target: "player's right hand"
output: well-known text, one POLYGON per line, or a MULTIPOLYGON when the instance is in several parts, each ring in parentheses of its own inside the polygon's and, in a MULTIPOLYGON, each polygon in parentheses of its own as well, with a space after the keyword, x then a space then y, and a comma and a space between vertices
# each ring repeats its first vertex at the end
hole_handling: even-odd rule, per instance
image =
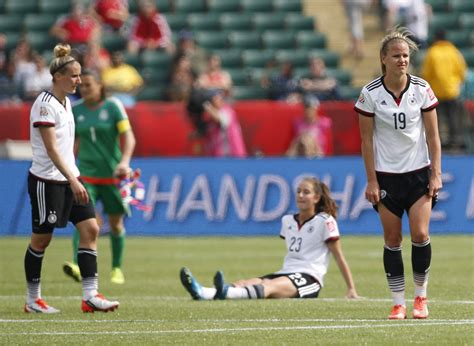
POLYGON ((75 179, 69 183, 74 196, 75 201, 79 204, 86 205, 89 201, 89 196, 86 189, 82 183, 77 179, 75 179))
POLYGON ((377 204, 380 200, 380 189, 379 185, 377 181, 373 181, 375 182, 368 182, 367 185, 365 195, 366 199, 373 205, 377 204))

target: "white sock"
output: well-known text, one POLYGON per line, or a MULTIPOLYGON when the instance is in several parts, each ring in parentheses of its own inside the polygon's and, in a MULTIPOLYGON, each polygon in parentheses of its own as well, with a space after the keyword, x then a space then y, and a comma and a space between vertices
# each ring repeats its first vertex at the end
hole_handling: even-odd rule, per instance
POLYGON ((243 287, 237 287, 229 286, 226 297, 228 299, 247 299, 249 298, 247 289, 243 287))
POLYGON ((399 305, 406 306, 405 299, 405 292, 403 291, 399 291, 401 292, 391 292, 394 305, 399 305))
POLYGON ((416 285, 415 286, 415 297, 419 296, 422 297, 427 297, 427 286, 428 282, 426 281, 422 286, 416 285))
POLYGON ((40 282, 27 282, 27 303, 30 304, 34 303, 36 300, 37 299, 41 297, 41 287, 40 282))
POLYGON ((83 300, 87 300, 97 295, 98 293, 98 277, 88 277, 83 279, 82 285, 83 289, 83 300))
POLYGON ((208 300, 213 300, 216 293, 216 289, 213 287, 203 287, 202 285, 202 290, 201 295, 203 299, 208 300))

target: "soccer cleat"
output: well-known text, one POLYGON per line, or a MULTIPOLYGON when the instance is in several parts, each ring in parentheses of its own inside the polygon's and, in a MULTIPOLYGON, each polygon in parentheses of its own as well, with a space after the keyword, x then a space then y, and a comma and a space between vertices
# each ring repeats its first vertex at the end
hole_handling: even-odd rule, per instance
POLYGON ((34 301, 34 302, 29 304, 27 302, 24 307, 24 312, 29 313, 45 313, 47 314, 58 313, 61 311, 48 305, 43 299, 39 298, 34 301))
POLYGON ((180 275, 181 283, 190 294, 194 300, 199 300, 203 299, 202 294, 202 288, 201 286, 193 276, 191 272, 188 268, 184 267, 180 270, 180 275))
POLYGON ((111 274, 111 282, 117 284, 124 284, 125 280, 124 275, 121 269, 117 267, 115 268, 113 268, 111 274))
POLYGON ((426 319, 429 315, 428 311, 427 302, 427 298, 425 297, 417 296, 414 301, 413 312, 413 318, 416 319, 426 319))
POLYGON ((406 307, 402 305, 394 305, 392 309, 390 315, 387 317, 391 320, 399 320, 406 319, 406 307))
POLYGON ((216 289, 216 293, 213 299, 217 299, 222 300, 226 299, 227 293, 229 286, 230 285, 225 284, 224 277, 224 275, 222 271, 217 271, 214 277, 214 285, 216 289))
POLYGON ((94 313, 95 311, 99 311, 104 312, 113 311, 119 307, 119 301, 110 301, 105 298, 102 294, 98 294, 87 300, 82 300, 82 311, 85 313, 94 313))
POLYGON ((78 265, 74 263, 70 262, 65 262, 63 265, 63 270, 66 275, 74 279, 75 281, 80 282, 82 281, 80 270, 78 265))

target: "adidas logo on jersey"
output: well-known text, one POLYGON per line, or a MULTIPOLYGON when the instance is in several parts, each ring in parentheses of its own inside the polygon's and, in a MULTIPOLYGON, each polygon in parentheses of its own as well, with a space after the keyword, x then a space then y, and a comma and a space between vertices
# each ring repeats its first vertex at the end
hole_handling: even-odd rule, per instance
POLYGON ((386 101, 384 99, 381 103, 381 105, 387 105, 386 101))

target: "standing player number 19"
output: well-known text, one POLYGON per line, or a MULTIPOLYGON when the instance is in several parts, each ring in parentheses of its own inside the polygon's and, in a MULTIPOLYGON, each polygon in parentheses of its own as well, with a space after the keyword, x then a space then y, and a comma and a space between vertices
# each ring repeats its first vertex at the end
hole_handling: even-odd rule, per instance
POLYGON ((400 129, 402 130, 406 128, 406 118, 405 113, 401 112, 402 113, 393 113, 394 123, 395 130, 396 129, 400 129))

